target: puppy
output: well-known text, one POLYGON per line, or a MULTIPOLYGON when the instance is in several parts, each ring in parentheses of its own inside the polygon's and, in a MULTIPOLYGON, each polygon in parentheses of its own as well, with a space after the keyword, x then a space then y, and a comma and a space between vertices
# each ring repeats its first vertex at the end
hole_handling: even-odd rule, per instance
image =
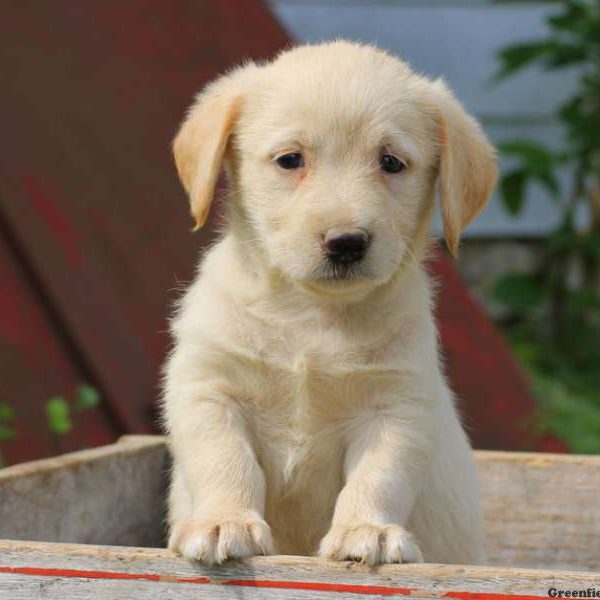
POLYGON ((188 558, 208 563, 259 554, 316 554, 332 559, 361 561, 368 564, 411 562, 478 563, 483 561, 482 516, 476 467, 439 362, 436 328, 432 316, 432 286, 423 266, 434 199, 438 188, 447 246, 456 253, 461 231, 483 207, 496 181, 495 153, 479 127, 440 80, 432 82, 413 73, 405 63, 370 46, 340 41, 291 49, 266 64, 248 63, 215 80, 198 96, 174 141, 174 156, 198 228, 205 223, 222 166, 229 182, 226 225, 221 239, 204 256, 196 278, 181 301, 171 326, 176 345, 166 365, 163 412, 174 460, 169 506, 170 548, 188 558))

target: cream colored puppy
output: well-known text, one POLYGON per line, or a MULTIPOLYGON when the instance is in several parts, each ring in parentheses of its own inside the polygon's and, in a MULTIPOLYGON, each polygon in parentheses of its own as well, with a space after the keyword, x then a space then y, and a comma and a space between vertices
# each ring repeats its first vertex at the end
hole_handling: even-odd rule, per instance
POLYGON ((496 181, 495 153, 479 127, 440 81, 432 82, 411 72, 407 64, 373 47, 338 41, 292 49, 265 65, 249 63, 214 81, 198 96, 174 142, 175 161, 199 228, 206 221, 221 166, 229 179, 228 214, 223 237, 207 253, 171 324, 176 345, 166 367, 164 413, 174 460, 170 507, 170 548, 188 558, 213 563, 230 558, 269 553, 317 554, 337 560, 355 559, 369 564, 418 561, 477 563, 483 560, 481 510, 476 467, 439 362, 436 329, 431 312, 433 289, 423 266, 435 191, 439 187, 447 244, 456 252, 462 228, 482 209, 496 181))

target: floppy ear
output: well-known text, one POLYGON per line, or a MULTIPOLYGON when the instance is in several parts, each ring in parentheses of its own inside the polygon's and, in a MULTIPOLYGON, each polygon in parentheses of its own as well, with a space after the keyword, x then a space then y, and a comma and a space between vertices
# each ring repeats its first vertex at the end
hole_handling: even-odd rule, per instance
POLYGON ((445 240, 450 251, 456 257, 462 231, 483 209, 494 188, 498 175, 495 150, 488 141, 478 122, 467 113, 441 80, 433 83, 438 93, 439 109, 440 152, 439 183, 445 240))
POLYGON ((189 197, 191 213, 196 222, 195 230, 201 228, 207 220, 228 142, 235 125, 243 95, 242 81, 244 72, 252 67, 241 67, 227 75, 221 77, 206 87, 199 95, 190 109, 173 142, 173 149, 176 166, 181 181, 189 197))

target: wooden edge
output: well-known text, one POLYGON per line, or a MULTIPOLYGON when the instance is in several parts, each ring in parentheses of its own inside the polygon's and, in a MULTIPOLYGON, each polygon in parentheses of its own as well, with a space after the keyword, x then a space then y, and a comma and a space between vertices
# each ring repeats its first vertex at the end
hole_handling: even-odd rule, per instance
POLYGON ((0 470, 0 484, 5 480, 45 472, 55 471, 63 468, 100 460, 115 454, 137 453, 141 451, 154 449, 165 445, 165 438, 161 436, 123 436, 117 443, 65 454, 54 457, 27 462, 7 467, 0 470))
POLYGON ((424 564, 388 565, 372 568, 356 563, 326 561, 318 558, 289 556, 256 557, 211 567, 194 564, 177 557, 167 550, 32 542, 0 541, 0 584, 4 575, 80 579, 89 583, 95 580, 133 580, 164 583, 227 586, 363 594, 433 596, 469 600, 500 600, 519 597, 529 599, 548 598, 548 589, 577 590, 600 586, 600 573, 452 565, 424 564))
MULTIPOLYGON (((556 463, 579 464, 584 463, 598 465, 600 466, 600 455, 567 454, 561 453, 539 452, 506 451, 492 450, 474 450, 475 456, 478 462, 499 461, 505 461, 524 462, 528 463, 532 466, 543 465, 550 463, 556 463)), ((164 443, 166 446, 167 440, 166 436, 158 435, 129 434, 121 436, 117 441, 117 444, 134 444, 153 447, 156 444, 164 443)))
POLYGON ((475 456, 479 463, 488 462, 520 462, 532 467, 540 467, 549 466, 553 464, 587 465, 591 465, 600 467, 600 455, 567 454, 559 453, 527 452, 503 451, 479 450, 474 450, 475 456))
MULTIPOLYGON (((54 457, 13 465, 0 470, 0 481, 15 477, 33 474, 42 471, 46 472, 104 458, 111 455, 150 450, 167 445, 166 437, 159 435, 124 435, 112 444, 65 454, 54 457)), ((600 455, 586 455, 503 451, 475 450, 475 457, 479 463, 485 463, 502 461, 519 462, 532 467, 545 467, 553 464, 590 465, 600 467, 600 455)))
POLYGON ((166 437, 161 435, 130 434, 126 434, 119 437, 114 445, 123 444, 134 444, 140 446, 149 446, 153 447, 156 445, 166 444, 166 437))

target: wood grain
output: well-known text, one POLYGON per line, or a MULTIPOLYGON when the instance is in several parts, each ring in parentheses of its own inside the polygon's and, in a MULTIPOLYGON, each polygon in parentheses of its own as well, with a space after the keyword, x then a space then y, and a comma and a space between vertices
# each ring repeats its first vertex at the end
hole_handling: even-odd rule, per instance
POLYGON ((163 525, 164 502, 167 468, 167 456, 162 438, 150 439, 112 445, 18 465, 0 470, 0 538, 121 545, 164 546, 163 525))
POLYGON ((487 536, 490 562, 496 564, 563 569, 584 569, 600 571, 600 504, 598 497, 600 486, 600 456, 563 455, 534 453, 477 452, 484 492, 487 536))
POLYGON ((302 557, 260 557, 230 563, 214 568, 189 563, 165 550, 64 545, 18 542, 0 542, 0 600, 19 600, 27 598, 65 599, 122 598, 219 599, 248 598, 256 599, 357 598, 377 598, 405 596, 420 598, 451 598, 469 600, 508 600, 513 597, 528 600, 548 597, 548 589, 576 590, 600 586, 600 573, 563 572, 489 567, 429 565, 388 565, 372 568, 353 563, 340 563, 302 557))
MULTIPOLYGON (((0 538, 120 545, 162 545, 162 516, 164 508, 168 458, 164 438, 157 436, 127 436, 119 444, 12 467, 0 472, 0 538)), ((600 486, 600 457, 568 455, 479 451, 476 455, 481 471, 485 507, 489 563, 497 566, 600 571, 600 504, 597 499, 600 486)))

